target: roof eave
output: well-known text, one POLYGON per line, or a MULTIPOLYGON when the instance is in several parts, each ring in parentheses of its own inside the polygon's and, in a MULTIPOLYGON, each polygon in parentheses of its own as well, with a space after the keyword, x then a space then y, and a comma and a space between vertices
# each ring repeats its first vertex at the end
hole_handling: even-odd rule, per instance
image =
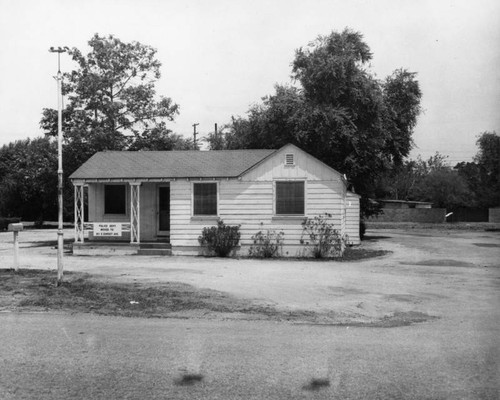
POLYGON ((81 177, 70 177, 69 179, 73 182, 77 181, 90 182, 136 182, 140 181, 145 182, 164 182, 180 180, 196 180, 205 181, 216 180, 233 179, 237 179, 241 176, 237 175, 231 176, 211 176, 207 177, 193 176, 171 177, 115 177, 111 178, 81 177))

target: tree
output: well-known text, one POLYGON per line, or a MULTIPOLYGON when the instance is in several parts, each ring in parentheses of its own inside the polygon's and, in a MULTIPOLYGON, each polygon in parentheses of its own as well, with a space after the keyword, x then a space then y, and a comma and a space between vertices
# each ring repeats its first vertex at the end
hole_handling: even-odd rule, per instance
MULTIPOLYGON (((346 29, 341 33, 332 32, 329 36, 321 36, 305 50, 299 48, 293 63, 293 77, 301 83, 306 99, 316 105, 322 105, 333 123, 329 127, 334 130, 334 139, 331 148, 343 143, 343 155, 346 160, 343 170, 357 177, 362 174, 369 177, 372 171, 381 171, 392 163, 400 164, 403 158, 408 155, 413 143, 411 137, 420 109, 421 92, 415 74, 402 69, 397 70, 383 82, 376 80, 367 68, 372 58, 372 54, 360 33, 346 29), (360 165, 366 167, 359 170, 360 165)), ((368 189, 364 180, 356 179, 359 189, 368 189)))
POLYGON ((352 109, 359 109, 377 101, 378 93, 365 89, 373 85, 373 79, 363 67, 372 59, 372 54, 360 33, 346 29, 341 33, 333 32, 327 36, 320 36, 305 49, 299 48, 296 52, 295 58, 292 64, 292 76, 302 84, 306 98, 313 100, 318 104, 337 105, 352 109))
POLYGON ((408 200, 410 199, 416 186, 422 178, 422 171, 419 167, 423 164, 420 156, 417 161, 411 160, 406 160, 399 166, 392 168, 379 176, 378 181, 376 186, 375 197, 379 199, 408 200))
POLYGON ((57 218, 57 147, 55 142, 45 138, 20 140, 3 146, 0 150, 0 215, 10 217, 21 217, 25 220, 42 221, 57 218))
POLYGON ((462 177, 467 181, 469 188, 474 195, 475 205, 486 208, 491 207, 496 207, 500 205, 500 136, 494 132, 487 131, 480 134, 476 143, 480 149, 475 157, 473 162, 464 162, 457 164, 455 168, 462 177))
MULTIPOLYGON (((161 129, 165 120, 172 121, 178 112, 178 106, 168 97, 156 98, 155 83, 160 77, 160 62, 155 58, 156 50, 151 47, 137 42, 125 43, 111 35, 105 38, 96 34, 88 43, 92 51, 85 56, 76 47, 68 51, 79 68, 63 75, 63 92, 67 97, 68 102, 63 113, 63 126, 64 138, 66 145, 74 145, 87 158, 97 151, 108 150, 124 150, 138 138, 142 137, 146 131, 156 128, 161 129)), ((41 124, 47 135, 57 136, 57 112, 52 109, 44 109, 41 124)))
POLYGON ((393 165, 399 165, 408 154, 412 146, 411 136, 419 114, 421 93, 415 74, 402 69, 397 70, 384 81, 377 80, 368 70, 368 65, 373 55, 359 33, 347 29, 340 33, 334 32, 327 36, 321 36, 305 49, 298 49, 292 64, 292 76, 301 87, 277 85, 274 94, 263 98, 262 103, 250 107, 246 118, 234 118, 222 137, 208 137, 210 148, 278 148, 289 142, 295 144, 335 169, 346 174, 358 193, 365 197, 373 195, 375 189, 373 183, 379 175, 393 165))
POLYGON ((495 131, 491 132, 486 131, 480 134, 476 143, 480 149, 474 159, 476 163, 484 167, 488 175, 494 183, 500 183, 500 136, 495 131))
MULTIPOLYGON (((112 35, 106 37, 95 34, 88 43, 91 50, 86 56, 78 48, 72 48, 68 52, 77 66, 75 70, 63 74, 63 91, 66 103, 63 113, 63 166, 65 177, 64 191, 65 213, 66 218, 72 216, 72 186, 67 177, 95 153, 106 150, 164 150, 193 148, 190 141, 172 133, 166 126, 166 122, 173 121, 180 108, 169 97, 156 96, 155 85, 161 75, 160 70, 161 64, 156 58, 156 49, 138 42, 125 43, 112 35)), ((57 137, 58 127, 57 110, 45 108, 43 112, 40 124, 47 137, 57 137)))
POLYGON ((411 198, 412 200, 433 202, 433 207, 452 209, 458 207, 463 207, 470 206, 470 202, 471 194, 468 188, 467 183, 459 174, 450 167, 432 170, 422 178, 418 185, 414 189, 411 198))
POLYGON ((382 176, 378 183, 378 198, 386 198, 403 200, 424 201, 432 202, 434 207, 450 208, 469 206, 471 205, 471 193, 468 187, 466 180, 448 165, 446 156, 437 152, 427 160, 423 160, 420 156, 415 160, 405 160, 401 166, 396 167, 384 174, 382 176))
POLYGON ((129 146, 128 150, 135 151, 148 151, 153 150, 157 151, 176 150, 189 150, 198 149, 191 139, 186 139, 179 135, 173 133, 164 126, 164 124, 159 124, 159 125, 145 131, 141 134, 136 136, 134 142, 129 146))
POLYGON ((415 74, 402 69, 398 69, 390 76, 386 78, 383 88, 385 102, 387 115, 385 119, 385 128, 389 132, 390 138, 388 141, 389 151, 396 161, 395 165, 400 165, 405 157, 408 155, 413 145, 412 134, 417 122, 417 118, 421 111, 420 105, 421 93, 418 82, 415 74))

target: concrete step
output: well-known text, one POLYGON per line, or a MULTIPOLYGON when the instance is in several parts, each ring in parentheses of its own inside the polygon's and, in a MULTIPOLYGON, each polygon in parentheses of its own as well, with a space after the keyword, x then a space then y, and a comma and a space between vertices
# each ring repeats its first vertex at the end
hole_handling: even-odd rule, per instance
POLYGON ((150 256, 154 255, 165 256, 169 256, 173 255, 171 249, 159 248, 139 248, 137 254, 139 255, 143 255, 150 256))

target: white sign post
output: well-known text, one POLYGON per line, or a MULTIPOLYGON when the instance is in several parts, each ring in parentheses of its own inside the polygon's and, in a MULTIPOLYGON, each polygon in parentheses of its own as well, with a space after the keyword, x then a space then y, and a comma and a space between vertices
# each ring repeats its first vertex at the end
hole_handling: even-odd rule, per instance
POLYGON ((97 237, 122 237, 122 223, 93 223, 93 235, 97 237))
POLYGON ((18 271, 19 267, 19 244, 18 237, 19 231, 23 230, 23 224, 21 223, 12 223, 8 225, 8 230, 13 232, 14 238, 14 268, 16 272, 18 271))

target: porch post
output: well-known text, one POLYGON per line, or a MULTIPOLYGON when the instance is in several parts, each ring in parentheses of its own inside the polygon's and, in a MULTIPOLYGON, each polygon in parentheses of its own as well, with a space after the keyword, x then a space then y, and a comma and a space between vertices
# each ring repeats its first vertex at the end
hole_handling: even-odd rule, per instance
POLYGON ((75 234, 75 243, 84 243, 84 183, 78 183, 74 185, 74 200, 75 234))
POLYGON ((130 198, 131 202, 130 206, 131 212, 130 211, 131 221, 131 231, 130 244, 135 244, 133 243, 140 244, 140 188, 141 182, 130 182, 131 194, 130 198))

